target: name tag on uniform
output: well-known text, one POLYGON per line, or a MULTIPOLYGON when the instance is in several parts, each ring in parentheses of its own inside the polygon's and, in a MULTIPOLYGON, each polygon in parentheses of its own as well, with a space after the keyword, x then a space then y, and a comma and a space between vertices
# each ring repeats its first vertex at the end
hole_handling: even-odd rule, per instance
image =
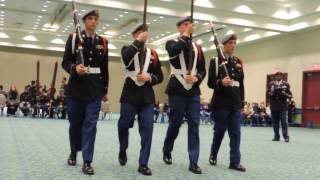
POLYGON ((87 67, 87 74, 100 74, 101 72, 100 68, 97 68, 87 67))
POLYGON ((103 45, 96 45, 96 49, 103 49, 103 45))

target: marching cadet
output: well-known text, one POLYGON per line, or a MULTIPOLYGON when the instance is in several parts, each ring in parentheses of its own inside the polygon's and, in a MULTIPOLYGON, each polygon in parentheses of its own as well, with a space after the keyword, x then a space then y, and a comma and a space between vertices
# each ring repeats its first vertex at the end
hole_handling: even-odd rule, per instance
POLYGON ((144 175, 152 175, 151 169, 148 166, 149 159, 152 140, 154 111, 155 97, 153 86, 163 82, 163 75, 160 62, 157 54, 155 50, 147 48, 145 48, 148 37, 147 27, 141 24, 134 29, 132 33, 134 40, 132 44, 128 46, 124 46, 121 53, 124 66, 125 66, 125 80, 120 101, 121 103, 120 114, 120 118, 118 122, 118 131, 120 147, 119 158, 119 162, 122 167, 127 164, 127 158, 126 151, 128 147, 129 129, 133 127, 135 115, 138 115, 139 132, 141 137, 141 144, 138 173, 139 172, 144 175), (142 55, 139 53, 143 52, 142 55))
POLYGON ((199 153, 199 134, 200 112, 200 90, 199 86, 206 75, 205 65, 205 61, 201 47, 195 43, 192 43, 193 48, 192 57, 192 67, 189 67, 189 52, 190 36, 193 32, 193 25, 191 17, 186 17, 177 22, 177 29, 180 34, 177 40, 169 40, 166 44, 166 50, 168 51, 170 59, 171 74, 166 91, 168 95, 169 99, 170 112, 169 117, 170 122, 167 131, 164 143, 163 152, 163 159, 166 164, 172 164, 172 157, 171 153, 174 146, 174 142, 178 135, 183 119, 184 115, 186 115, 188 126, 188 148, 190 165, 189 163, 189 170, 194 173, 199 174, 203 173, 198 165, 199 153), (189 74, 187 69, 191 69, 191 74, 189 74))
POLYGON ((230 142, 230 162, 229 169, 245 172, 246 170, 240 163, 240 140, 241 110, 243 106, 244 98, 244 75, 242 61, 233 55, 236 47, 237 39, 236 35, 231 34, 225 37, 222 42, 224 46, 224 52, 226 59, 226 63, 221 59, 215 58, 210 61, 209 71, 208 86, 214 91, 211 103, 211 110, 213 113, 213 118, 215 123, 214 128, 214 134, 209 161, 211 165, 216 165, 218 152, 226 130, 228 131, 230 142))
POLYGON ((67 161, 68 165, 75 166, 76 164, 77 152, 82 150, 83 162, 82 170, 84 174, 90 175, 94 174, 94 170, 91 165, 93 159, 95 138, 97 129, 96 127, 100 109, 101 99, 106 98, 108 87, 108 60, 107 41, 102 37, 97 35, 95 32, 99 22, 99 13, 96 9, 89 12, 82 17, 85 26, 85 30, 81 32, 82 37, 84 40, 83 50, 84 64, 80 64, 77 60, 77 52, 78 50, 73 47, 78 47, 79 39, 75 33, 70 35, 67 41, 62 66, 66 72, 70 74, 68 84, 66 89, 69 121, 70 122, 69 133, 71 153, 67 161))
POLYGON ((285 142, 289 142, 288 127, 288 123, 287 119, 286 114, 288 107, 287 99, 288 100, 292 98, 292 94, 290 90, 290 85, 286 82, 283 79, 283 75, 280 71, 275 74, 275 81, 271 82, 269 86, 268 93, 267 93, 270 99, 270 105, 274 135, 273 141, 279 141, 280 139, 279 128, 279 124, 281 121, 282 133, 283 137, 285 141, 285 142))

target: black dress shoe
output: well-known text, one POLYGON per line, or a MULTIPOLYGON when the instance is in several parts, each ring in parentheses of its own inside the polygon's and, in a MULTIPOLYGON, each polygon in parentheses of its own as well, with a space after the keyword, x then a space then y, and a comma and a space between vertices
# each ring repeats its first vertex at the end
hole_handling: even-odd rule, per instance
POLYGON ((121 151, 120 150, 118 159, 121 166, 125 166, 127 162, 127 155, 125 151, 121 151))
POLYGON ((142 174, 147 176, 151 176, 152 174, 151 170, 148 166, 144 165, 140 165, 138 169, 138 172, 142 174))
POLYGON ((167 153, 163 152, 163 160, 166 164, 171 165, 172 163, 172 158, 171 153, 167 153))
POLYGON ((209 161, 210 165, 214 165, 213 166, 217 165, 217 158, 215 156, 211 155, 210 154, 209 161))
POLYGON ((195 163, 190 163, 189 167, 189 171, 191 171, 193 173, 198 174, 202 174, 202 171, 200 167, 195 163))
POLYGON ((76 166, 77 161, 76 163, 76 161, 77 153, 70 153, 69 157, 67 161, 67 164, 70 166, 76 166))
POLYGON ((245 172, 246 170, 247 169, 240 164, 230 163, 229 168, 229 169, 238 171, 245 172))
POLYGON ((281 141, 279 140, 281 139, 276 137, 271 140, 273 141, 281 141))
POLYGON ((90 163, 84 163, 82 168, 82 172, 85 174, 89 175, 93 175, 94 173, 94 171, 90 163))
POLYGON ((284 138, 286 143, 289 143, 289 137, 286 137, 284 138))

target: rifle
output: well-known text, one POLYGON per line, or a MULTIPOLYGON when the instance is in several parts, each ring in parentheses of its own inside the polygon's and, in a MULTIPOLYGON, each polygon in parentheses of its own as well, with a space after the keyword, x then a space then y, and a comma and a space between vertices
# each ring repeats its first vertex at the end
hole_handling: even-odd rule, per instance
POLYGON ((51 100, 54 96, 55 92, 55 85, 57 72, 58 64, 58 62, 56 62, 54 66, 54 69, 53 76, 50 89, 49 97, 51 100))
POLYGON ((84 64, 83 47, 84 41, 81 34, 81 27, 79 19, 78 10, 77 11, 75 0, 72 0, 73 17, 74 24, 77 36, 78 36, 80 41, 77 48, 78 57, 79 59, 77 63, 85 65, 84 64))
POLYGON ((225 63, 226 61, 227 63, 227 60, 223 52, 222 47, 223 47, 220 43, 218 39, 216 30, 215 30, 212 22, 210 21, 209 21, 214 38, 214 44, 215 44, 218 56, 218 60, 221 60, 222 62, 222 64, 221 64, 227 76, 230 77, 226 66, 225 63))
POLYGON ((38 59, 36 66, 36 96, 39 96, 40 92, 40 62, 38 59))
POLYGON ((53 76, 50 89, 49 94, 49 105, 48 109, 49 117, 52 117, 52 105, 54 97, 55 91, 56 91, 55 86, 57 71, 58 66, 58 62, 56 62, 54 66, 54 69, 53 76))
MULTIPOLYGON (((139 59, 140 70, 139 74, 142 74, 142 72, 144 68, 144 60, 145 58, 144 53, 146 46, 144 43, 144 47, 140 50, 139 59)), ((147 24, 146 20, 147 16, 147 6, 148 0, 144 0, 144 7, 143 22, 143 30, 144 32, 149 30, 148 29, 146 22, 147 24)))
MULTIPOLYGON (((188 75, 192 74, 191 73, 192 66, 193 64, 193 60, 192 55, 193 57, 193 52, 192 33, 190 35, 189 50, 189 54, 188 69, 188 75)), ((191 23, 193 23, 194 6, 194 0, 191 0, 191 23)))

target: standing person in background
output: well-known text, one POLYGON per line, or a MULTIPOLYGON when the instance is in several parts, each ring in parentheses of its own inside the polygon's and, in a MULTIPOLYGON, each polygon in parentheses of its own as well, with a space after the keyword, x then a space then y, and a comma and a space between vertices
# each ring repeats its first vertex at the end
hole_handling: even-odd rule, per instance
POLYGON ((70 147, 71 152, 67 162, 71 167, 76 165, 77 152, 82 150, 83 162, 82 170, 84 174, 92 175, 94 174, 94 170, 91 164, 93 160, 95 139, 96 138, 97 124, 101 104, 101 100, 106 98, 109 83, 108 66, 108 59, 107 40, 96 34, 96 29, 99 23, 99 11, 93 10, 84 15, 82 19, 86 29, 80 33, 84 41, 83 50, 83 54, 84 60, 83 64, 79 63, 77 56, 78 50, 72 47, 78 47, 79 42, 79 38, 76 34, 71 34, 68 39, 66 45, 62 65, 63 68, 70 76, 66 90, 68 110, 68 114, 70 125, 69 131, 70 147))
POLYGON ((281 121, 282 133, 283 137, 285 141, 285 142, 289 142, 288 127, 288 122, 286 117, 288 108, 287 100, 291 98, 292 98, 292 94, 290 90, 290 86, 287 82, 283 80, 283 75, 280 71, 275 74, 275 81, 271 82, 268 90, 267 93, 270 99, 270 106, 272 117, 274 136, 273 141, 280 141, 279 125, 281 121))
POLYGON ((215 123, 214 128, 214 134, 211 149, 211 153, 209 159, 209 163, 216 166, 218 153, 226 130, 228 131, 230 142, 230 160, 229 169, 244 172, 246 171, 245 167, 240 164, 241 156, 240 151, 241 129, 241 111, 243 107, 244 99, 244 74, 242 61, 237 57, 233 55, 237 44, 237 36, 233 34, 225 36, 222 42, 224 46, 224 52, 227 62, 223 62, 223 59, 215 58, 211 60, 209 70, 208 86, 212 89, 214 89, 214 92, 211 103, 211 110, 212 110, 215 123))

